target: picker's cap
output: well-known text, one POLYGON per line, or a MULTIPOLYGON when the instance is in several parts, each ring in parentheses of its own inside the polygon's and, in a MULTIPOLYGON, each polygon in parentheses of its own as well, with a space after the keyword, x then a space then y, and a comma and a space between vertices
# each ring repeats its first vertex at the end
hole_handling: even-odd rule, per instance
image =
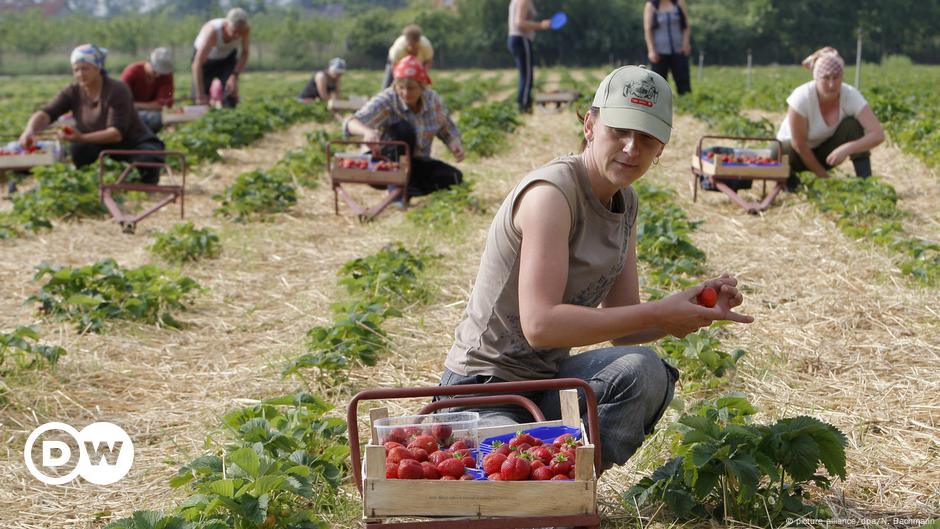
POLYGON ((592 106, 598 108, 600 121, 605 125, 615 128, 638 130, 654 137, 665 144, 669 141, 672 125, 672 92, 666 80, 656 73, 639 66, 624 66, 613 71, 601 82, 595 94, 592 106))
POLYGON ((165 75, 173 72, 173 62, 169 50, 161 47, 153 50, 150 56, 150 62, 155 72, 160 75, 165 75))

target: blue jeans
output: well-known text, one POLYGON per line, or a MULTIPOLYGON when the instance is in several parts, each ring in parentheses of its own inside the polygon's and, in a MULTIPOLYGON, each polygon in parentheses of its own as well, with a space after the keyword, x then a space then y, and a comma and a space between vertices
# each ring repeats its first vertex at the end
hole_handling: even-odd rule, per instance
MULTIPOLYGON (((631 346, 617 346, 588 351, 571 356, 561 364, 557 378, 576 378, 584 380, 591 386, 597 397, 603 468, 625 463, 641 445, 647 435, 651 434, 673 397, 675 384, 679 375, 678 371, 661 359, 650 348, 631 346)), ((526 410, 515 406, 466 408, 480 413, 482 426, 507 425, 530 422, 534 419, 526 410)), ((562 418, 558 391, 522 394, 531 399, 541 409, 547 420, 557 420, 562 418)), ((457 374, 445 368, 440 385, 455 385, 500 382, 504 380, 486 376, 465 376, 457 374)), ((582 416, 587 412, 583 392, 578 390, 582 416)))
POLYGON ((509 50, 513 56, 516 66, 519 72, 519 77, 517 97, 517 103, 520 111, 526 111, 531 109, 532 105, 533 61, 532 41, 522 36, 509 36, 507 44, 509 50))

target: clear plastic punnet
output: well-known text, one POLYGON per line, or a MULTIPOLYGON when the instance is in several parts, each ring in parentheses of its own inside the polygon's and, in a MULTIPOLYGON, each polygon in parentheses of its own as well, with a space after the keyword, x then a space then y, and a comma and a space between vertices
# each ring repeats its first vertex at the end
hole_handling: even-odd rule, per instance
POLYGON ((407 446, 420 436, 431 436, 441 450, 451 448, 455 443, 462 442, 464 446, 457 445, 462 449, 469 449, 475 454, 479 446, 479 414, 475 412, 455 412, 410 416, 392 417, 377 419, 374 423, 377 438, 375 443, 383 445, 388 442, 395 442, 407 446))

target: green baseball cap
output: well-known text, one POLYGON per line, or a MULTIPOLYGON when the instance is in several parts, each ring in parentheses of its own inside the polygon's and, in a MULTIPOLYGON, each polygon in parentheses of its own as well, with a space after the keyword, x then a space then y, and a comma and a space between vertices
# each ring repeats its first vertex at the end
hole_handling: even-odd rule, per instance
POLYGON ((654 137, 665 144, 669 142, 672 126, 672 94, 671 89, 663 77, 641 66, 625 66, 612 71, 600 84, 595 94, 592 106, 599 109, 599 119, 603 124, 614 128, 638 130, 654 137))

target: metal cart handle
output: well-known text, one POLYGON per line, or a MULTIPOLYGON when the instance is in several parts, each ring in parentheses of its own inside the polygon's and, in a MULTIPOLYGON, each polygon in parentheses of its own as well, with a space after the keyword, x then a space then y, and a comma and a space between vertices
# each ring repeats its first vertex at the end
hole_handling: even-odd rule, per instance
POLYGON ((526 409, 532 416, 534 420, 540 422, 546 420, 542 412, 533 401, 520 395, 496 395, 492 396, 462 397, 458 402, 452 399, 445 399, 433 402, 424 406, 417 414, 422 415, 432 413, 442 409, 460 407, 476 406, 485 407, 496 406, 509 403, 517 405, 526 409))
POLYGON ((332 140, 327 143, 326 148, 327 159, 326 164, 328 168, 332 166, 331 161, 333 154, 333 145, 356 145, 377 146, 380 148, 384 146, 395 146, 404 147, 404 154, 399 157, 399 163, 407 164, 410 172, 410 166, 411 154, 410 147, 406 142, 398 140, 384 140, 374 141, 352 140, 332 140))
MULTIPOLYGON (((359 401, 389 399, 490 394, 508 394, 511 398, 515 393, 570 389, 582 389, 585 395, 588 419, 588 441, 595 445, 594 460, 595 475, 599 476, 601 472, 601 450, 599 432, 599 420, 597 410, 597 398, 591 386, 583 380, 574 378, 556 379, 445 386, 394 388, 382 388, 362 391, 354 396, 347 407, 347 421, 353 477, 358 490, 362 491, 361 460, 361 452, 359 444, 358 405, 359 401)), ((443 401, 447 407, 454 407, 454 402, 443 401)), ((510 398, 503 402, 513 403, 514 399, 510 398)), ((496 398, 488 401, 495 404, 496 398)))

